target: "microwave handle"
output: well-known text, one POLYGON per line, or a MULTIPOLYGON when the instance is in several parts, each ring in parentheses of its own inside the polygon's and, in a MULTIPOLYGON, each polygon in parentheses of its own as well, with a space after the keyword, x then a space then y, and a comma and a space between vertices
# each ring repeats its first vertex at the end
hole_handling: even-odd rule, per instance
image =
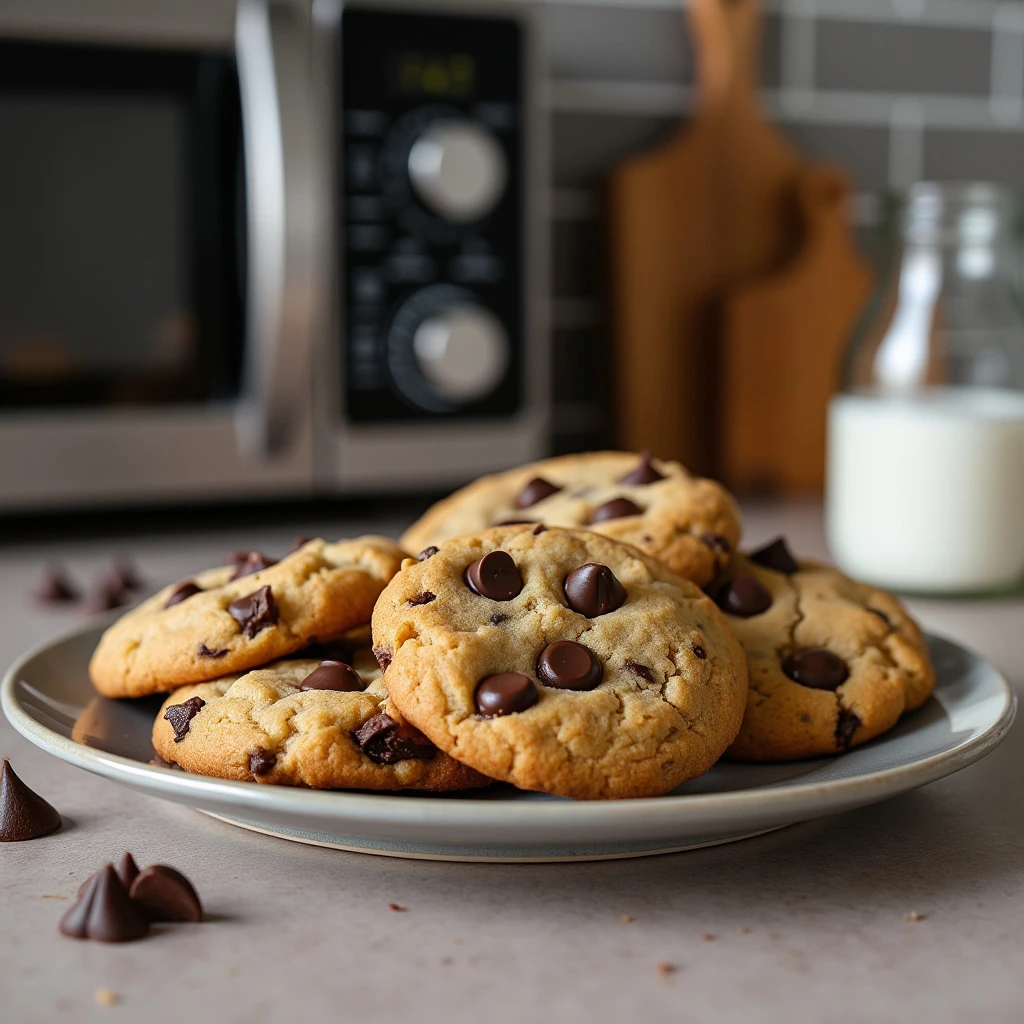
POLYGON ((247 223, 247 276, 246 329, 241 400, 237 420, 239 444, 244 454, 255 459, 270 457, 288 446, 305 415, 310 401, 316 284, 312 117, 309 93, 309 34, 295 6, 266 0, 240 0, 236 10, 235 46, 241 100, 247 223))

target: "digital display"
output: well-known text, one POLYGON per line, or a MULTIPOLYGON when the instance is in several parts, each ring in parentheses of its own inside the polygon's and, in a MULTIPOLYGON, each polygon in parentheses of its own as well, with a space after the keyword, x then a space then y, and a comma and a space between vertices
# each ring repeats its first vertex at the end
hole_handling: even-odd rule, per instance
POLYGON ((392 83, 397 92, 403 95, 458 99, 472 97, 476 87, 476 60, 468 53, 438 53, 407 51, 396 54, 392 60, 392 83))

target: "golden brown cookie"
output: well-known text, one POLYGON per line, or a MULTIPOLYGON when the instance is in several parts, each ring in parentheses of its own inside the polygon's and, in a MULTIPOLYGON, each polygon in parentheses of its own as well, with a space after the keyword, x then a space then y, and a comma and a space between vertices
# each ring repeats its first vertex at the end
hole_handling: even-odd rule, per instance
POLYGON ((380 597, 373 615, 374 648, 394 703, 405 717, 448 754, 484 773, 522 788, 584 799, 640 797, 662 794, 709 769, 734 739, 746 701, 746 672, 742 651, 713 602, 694 586, 638 550, 589 531, 514 525, 454 539, 420 561, 409 560, 380 597))
POLYGON ((400 543, 413 553, 458 536, 517 521, 542 522, 548 526, 583 527, 630 544, 658 558, 676 573, 703 587, 726 565, 740 538, 741 518, 732 496, 716 482, 692 476, 680 464, 625 452, 608 451, 562 456, 527 465, 496 475, 483 477, 433 506, 407 530, 400 543))

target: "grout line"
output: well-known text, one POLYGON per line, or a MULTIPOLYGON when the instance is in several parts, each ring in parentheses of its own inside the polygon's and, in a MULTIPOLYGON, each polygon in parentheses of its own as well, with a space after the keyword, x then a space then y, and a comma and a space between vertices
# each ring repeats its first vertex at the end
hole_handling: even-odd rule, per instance
POLYGON ((817 38, 816 21, 817 7, 816 0, 785 0, 782 13, 780 49, 781 73, 781 87, 778 94, 780 106, 788 112, 798 112, 807 109, 813 105, 816 80, 817 38))
POLYGON ((923 112, 917 100, 906 98, 893 105, 891 113, 889 161, 888 175, 890 188, 903 189, 922 179, 924 168, 924 119, 923 112))
POLYGON ((990 111, 993 119, 1000 122, 1018 122, 1024 112, 1024 3, 1003 3, 996 11, 992 20, 991 83, 990 111))

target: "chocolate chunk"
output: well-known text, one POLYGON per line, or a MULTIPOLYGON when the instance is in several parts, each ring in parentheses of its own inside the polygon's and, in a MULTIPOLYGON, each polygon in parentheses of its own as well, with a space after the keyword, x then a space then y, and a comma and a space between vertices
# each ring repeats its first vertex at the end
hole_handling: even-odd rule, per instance
POLYGON ((738 617, 748 618, 763 613, 772 605, 772 598, 770 593, 754 575, 741 572, 723 584, 716 596, 716 602, 723 611, 738 617))
POLYGON ((276 754, 264 748, 257 748, 249 754, 248 764, 250 772, 255 776, 262 776, 267 774, 272 770, 276 763, 276 754))
POLYGON ((707 656, 706 650, 703 646, 699 645, 695 645, 691 648, 694 654, 699 660, 705 660, 707 656))
POLYGON ((110 579, 123 590, 131 591, 140 589, 143 585, 143 581, 136 569, 133 561, 125 556, 113 558, 110 573, 110 579))
POLYGON ((162 717, 169 722, 174 732, 174 742, 181 742, 189 732, 191 721, 199 712, 206 702, 198 696, 194 696, 180 705, 170 705, 162 717))
POLYGON ((654 682, 653 674, 647 666, 630 659, 625 662, 625 668, 649 682, 654 682))
POLYGON ((866 610, 881 619, 888 628, 892 629, 892 623, 887 613, 879 609, 872 607, 866 608, 866 610))
POLYGON ((401 725, 385 713, 381 712, 371 718, 351 734, 355 743, 364 754, 376 763, 389 765, 405 759, 427 759, 433 757, 437 748, 421 733, 408 724, 401 725))
POLYGON ((258 551, 249 551, 244 559, 235 563, 236 567, 235 572, 231 578, 232 581, 257 573, 278 563, 275 559, 269 558, 258 551))
POLYGON ((838 715, 835 736, 837 745, 845 750, 849 748, 855 733, 862 723, 858 716, 853 712, 845 708, 841 708, 838 715))
POLYGON ((175 587, 167 598, 164 607, 169 608, 182 602, 195 595, 203 592, 201 588, 192 580, 186 580, 175 586, 175 587))
POLYGON ((783 672, 795 682, 806 687, 834 691, 848 679, 849 671, 845 661, 830 651, 823 649, 806 649, 796 651, 787 656, 782 664, 783 672))
POLYGON ((533 536, 538 536, 547 531, 547 527, 544 523, 539 523, 532 532, 533 536))
POLYGON ((228 613, 233 617, 246 637, 253 638, 263 629, 274 625, 278 619, 278 610, 270 585, 265 585, 255 592, 230 603, 227 608, 228 613))
POLYGON ((507 672, 485 677, 478 685, 475 692, 475 702, 478 714, 484 718, 493 718, 524 711, 538 702, 539 696, 536 686, 530 678, 519 673, 507 672))
POLYGON ((599 506, 591 513, 590 522, 594 524, 610 520, 642 514, 643 510, 630 500, 624 497, 620 497, 611 500, 599 506))
POLYGON ((428 604, 436 600, 436 594, 430 591, 423 591, 410 598, 408 603, 412 606, 420 606, 428 604))
POLYGON ((536 524, 536 520, 526 519, 507 519, 494 523, 493 526, 500 527, 518 525, 531 525, 536 524))
POLYGON ((712 533, 705 533, 700 536, 700 540, 715 553, 722 556, 727 556, 731 553, 732 547, 728 540, 724 537, 718 534, 712 533))
POLYGON ((494 625, 498 625, 508 620, 509 616, 505 613, 493 613, 490 618, 490 622, 494 625))
POLYGON ((211 649, 204 643, 200 643, 197 649, 197 655, 205 658, 218 659, 227 655, 229 649, 211 649))
POLYGON ((417 560, 421 562, 428 559, 438 552, 439 548, 434 545, 432 545, 422 550, 418 556, 417 560))
POLYGON ((70 603, 76 601, 80 598, 80 591, 71 581, 67 574, 61 567, 54 565, 48 565, 45 570, 42 578, 33 595, 36 600, 42 603, 53 604, 70 603))
POLYGON ((768 544, 749 555, 750 560, 761 566, 789 575, 799 572, 799 566, 789 549, 784 538, 780 536, 768 544))
POLYGON ((131 602, 132 596, 118 581, 110 578, 102 578, 95 583, 86 600, 85 609, 89 614, 97 614, 119 608, 131 602))
POLYGON ((84 938, 113 943, 131 941, 143 938, 150 931, 148 922, 133 902, 117 874, 112 864, 108 864, 93 876, 81 898, 62 918, 59 927, 64 935, 78 939, 84 938))
POLYGON ((536 670, 541 681, 550 687, 576 691, 589 691, 597 687, 603 679, 603 665, 590 649, 581 644, 571 641, 557 641, 544 648, 537 660, 536 670))
POLYGON ((362 692, 365 688, 365 684, 356 671, 347 663, 337 660, 325 660, 302 681, 300 691, 319 690, 326 690, 348 692, 362 692))
POLYGON ((526 484, 520 492, 516 499, 515 504, 518 509, 525 509, 536 504, 555 493, 559 492, 562 488, 540 477, 535 477, 526 484))
POLYGON ((372 652, 382 672, 386 672, 392 661, 392 654, 385 647, 373 647, 372 652))
POLYGON ((665 479, 664 475, 655 469, 651 462, 650 452, 645 451, 640 453, 637 465, 628 473, 619 480, 620 483, 634 485, 647 485, 665 479))
POLYGON ((8 760, 4 758, 0 772, 0 842, 18 842, 38 838, 56 831, 61 825, 61 818, 55 808, 33 791, 16 775, 8 760))
POLYGON ((204 916, 197 892, 187 878, 174 868, 159 863, 148 867, 139 874, 130 888, 130 898, 151 922, 200 922, 204 916))
POLYGON ((568 574, 564 580, 563 589, 568 604, 571 609, 589 618, 599 616, 618 609, 626 601, 626 593, 622 585, 608 566, 598 563, 587 563, 568 574))
MULTIPOLYGON (((129 891, 133 882, 140 872, 131 852, 125 852, 115 866, 115 870, 125 889, 129 891)), ((95 874, 84 881, 77 891, 76 899, 81 899, 95 876, 95 874)))
POLYGON ((496 601, 508 601, 517 596, 523 589, 523 580, 511 555, 504 550, 496 550, 489 553, 471 564, 465 571, 465 581, 468 587, 480 596, 496 601))

